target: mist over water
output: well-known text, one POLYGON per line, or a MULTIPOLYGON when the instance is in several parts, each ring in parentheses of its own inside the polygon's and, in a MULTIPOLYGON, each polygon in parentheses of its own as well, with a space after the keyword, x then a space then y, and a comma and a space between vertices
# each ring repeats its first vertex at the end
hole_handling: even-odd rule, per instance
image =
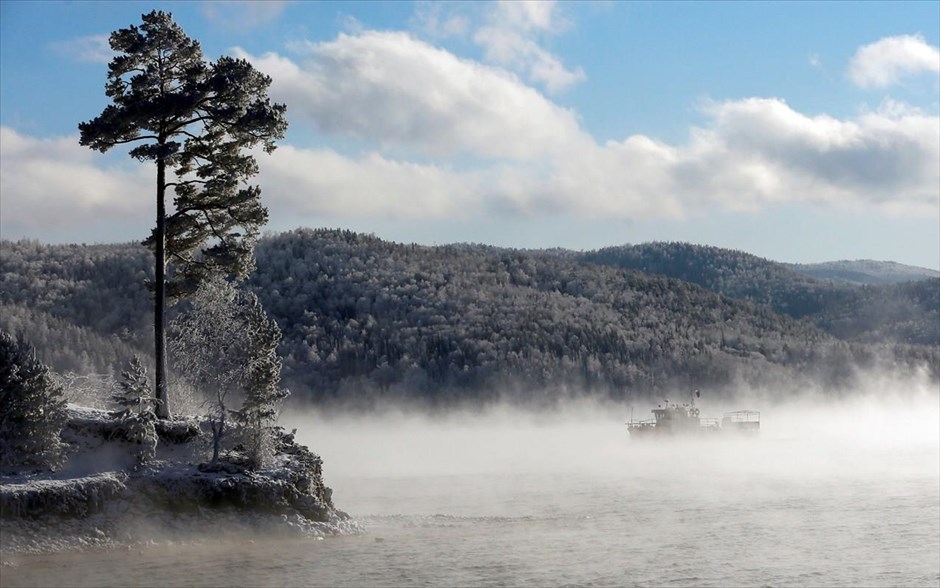
MULTIPOLYGON (((706 397, 698 402, 704 416, 720 417, 726 409, 761 409, 762 429, 759 436, 631 440, 623 423, 631 417, 629 406, 578 402, 551 413, 534 414, 503 408, 431 418, 401 413, 333 418, 292 415, 307 441, 321 453, 338 505, 366 521, 373 535, 407 543, 431 528, 436 541, 452 539, 461 545, 443 576, 408 576, 438 583, 500 584, 713 585, 936 585, 940 580, 940 393, 915 377, 902 383, 870 378, 870 388, 837 400, 812 390, 784 400, 768 394, 712 406, 706 397)), ((633 407, 636 418, 648 418, 651 405, 633 407)))
MULTIPOLYGON (((916 376, 904 381, 870 378, 867 388, 841 398, 828 398, 823 391, 807 390, 798 396, 767 393, 711 405, 706 390, 698 403, 705 417, 720 417, 726 409, 761 410, 761 433, 755 437, 717 436, 636 441, 623 425, 630 417, 630 405, 575 401, 552 412, 532 413, 506 407, 430 416, 391 409, 366 415, 286 411, 281 422, 324 459, 325 482, 334 489, 335 504, 367 525, 365 535, 330 539, 223 543, 210 541, 200 547, 154 549, 135 556, 136 565, 160 571, 165 585, 205 584, 363 586, 563 585, 718 586, 804 585, 817 586, 937 586, 940 581, 940 391, 916 376)), ((69 563, 71 584, 111 584, 100 570, 122 565, 115 555, 100 554, 69 563)), ((4 577, 4 585, 43 584, 35 557, 4 577)), ((150 577, 124 574, 121 584, 149 584, 150 577)), ((636 403, 634 417, 647 419, 651 405, 636 403)), ((64 556, 45 556, 45 565, 60 565, 64 556)))
MULTIPOLYGON (((335 483, 348 478, 523 474, 536 473, 599 476, 643 475, 661 470, 677 478, 706 471, 790 477, 887 474, 907 467, 898 455, 940 451, 940 390, 931 390, 930 384, 916 383, 899 388, 867 391, 847 398, 832 399, 812 393, 790 399, 754 398, 710 404, 706 397, 697 401, 704 417, 720 418, 725 411, 745 408, 762 411, 760 436, 729 435, 631 440, 624 423, 631 418, 651 418, 652 404, 640 402, 630 405, 585 401, 571 403, 554 411, 534 413, 506 407, 431 416, 389 410, 380 414, 325 416, 315 412, 282 414, 282 425, 298 428, 298 438, 323 456, 328 477, 335 483)), ((940 463, 930 462, 930 467, 916 471, 938 474, 940 463)), ((689 400, 680 396, 671 400, 689 400)))

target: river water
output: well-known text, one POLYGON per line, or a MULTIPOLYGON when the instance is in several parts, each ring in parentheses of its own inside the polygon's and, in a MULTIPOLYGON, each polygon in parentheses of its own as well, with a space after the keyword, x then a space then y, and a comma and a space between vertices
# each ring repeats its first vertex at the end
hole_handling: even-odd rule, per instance
POLYGON ((628 439, 621 414, 581 407, 558 414, 534 416, 510 411, 432 419, 396 414, 368 418, 285 415, 287 423, 302 428, 298 436, 322 454, 335 502, 367 527, 365 534, 319 540, 223 536, 123 550, 24 556, 3 569, 2 585, 131 586, 135 585, 360 586, 940 586, 940 402, 934 394, 912 401, 803 404, 763 412, 760 437, 641 443, 628 439))

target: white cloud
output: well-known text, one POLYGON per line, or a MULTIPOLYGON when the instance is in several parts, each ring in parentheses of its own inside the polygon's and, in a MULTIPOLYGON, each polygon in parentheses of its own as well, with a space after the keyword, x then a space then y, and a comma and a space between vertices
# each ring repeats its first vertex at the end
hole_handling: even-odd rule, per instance
POLYGON ((483 158, 531 159, 564 152, 591 141, 580 129, 575 114, 553 103, 508 72, 463 59, 403 33, 367 32, 357 35, 342 34, 333 41, 306 45, 311 60, 302 66, 289 59, 272 53, 256 58, 239 49, 234 50, 273 78, 272 93, 276 99, 291 105, 290 114, 298 111, 324 132, 377 142, 384 147, 414 150, 432 157, 466 154, 483 158))
POLYGON ((494 4, 494 10, 491 18, 508 26, 525 31, 535 31, 556 33, 567 29, 571 22, 559 12, 559 4, 554 0, 500 0, 494 4))
POLYGON ((502 0, 485 4, 429 2, 417 2, 411 25, 417 31, 433 40, 469 36, 473 42, 482 48, 484 61, 507 69, 544 88, 552 94, 587 79, 581 67, 570 69, 564 65, 561 59, 544 47, 548 39, 567 30, 572 24, 554 0, 502 0))
POLYGON ((280 17, 289 2, 282 0, 205 0, 202 5, 202 11, 207 20, 213 25, 236 30, 248 30, 267 25, 272 23, 280 17))
POLYGON ((79 62, 100 63, 108 64, 115 54, 110 47, 108 35, 90 35, 50 44, 50 48, 64 56, 79 62))
POLYGON ((558 58, 544 49, 531 39, 513 30, 498 26, 488 26, 480 29, 474 36, 474 41, 483 47, 488 61, 517 70, 522 70, 532 82, 543 84, 549 92, 557 92, 586 79, 585 75, 581 67, 571 71, 565 67, 558 58))
POLYGON ((557 3, 551 0, 539 1, 534 0, 514 1, 505 0, 493 4, 487 19, 488 23, 477 30, 473 37, 474 41, 484 49, 484 56, 486 60, 525 75, 529 81, 541 84, 550 92, 557 92, 586 79, 583 69, 579 67, 572 70, 565 67, 560 59, 542 46, 543 37, 564 31, 571 23, 559 13, 557 3))
POLYGON ((482 182, 472 173, 461 174, 440 166, 392 160, 374 152, 355 159, 346 157, 328 149, 301 149, 286 145, 277 149, 270 157, 260 156, 261 180, 265 201, 269 203, 273 216, 326 216, 347 214, 370 217, 431 219, 449 216, 458 208, 472 214, 480 211, 482 182))
POLYGON ((412 27, 435 39, 439 39, 451 37, 461 37, 467 34, 471 25, 470 15, 453 12, 457 9, 462 9, 469 5, 457 4, 447 4, 440 2, 426 0, 415 2, 415 12, 411 19, 412 27))
POLYGON ((709 105, 705 110, 712 118, 711 126, 696 133, 691 150, 699 152, 698 161, 710 163, 700 170, 700 180, 708 187, 710 178, 719 177, 712 171, 746 163, 765 180, 751 182, 751 189, 723 196, 719 186, 710 186, 715 198, 732 197, 754 202, 811 200, 840 205, 861 204, 923 206, 936 210, 940 196, 940 119, 891 102, 874 112, 866 112, 851 120, 839 120, 825 115, 809 116, 796 112, 782 100, 752 98, 709 105), (712 162, 718 155, 721 162, 712 162))
POLYGON ((940 73, 940 49, 927 43, 922 34, 887 37, 858 49, 849 63, 849 76, 857 86, 879 88, 895 84, 903 77, 924 73, 940 73))
POLYGON ((0 193, 2 197, 2 226, 18 232, 28 229, 53 228, 92 222, 102 218, 110 218, 119 221, 152 216, 154 185, 154 177, 144 166, 129 162, 122 166, 109 166, 102 163, 100 155, 79 145, 77 135, 37 140, 3 125, 0 129, 0 193))
MULTIPOLYGON (((795 111, 782 100, 756 98, 705 104, 706 125, 692 129, 686 144, 668 145, 641 134, 601 146, 580 127, 576 114, 561 108, 510 74, 456 56, 404 34, 370 32, 309 46, 312 60, 303 67, 282 56, 248 57, 275 79, 273 89, 279 99, 298 106, 324 132, 356 137, 385 149, 383 157, 419 153, 439 162, 452 155, 470 154, 480 161, 472 174, 431 168, 414 175, 414 192, 441 193, 442 177, 488 203, 480 209, 500 208, 532 214, 547 209, 628 217, 675 217, 710 206, 750 210, 775 202, 810 201, 838 207, 871 205, 896 209, 937 210, 940 179, 940 120, 901 103, 886 101, 879 109, 841 120, 825 115, 809 116, 795 111)), ((344 166, 360 166, 364 176, 377 170, 361 161, 344 160, 344 166)), ((466 209, 471 196, 452 199, 466 209)), ((445 210, 437 204, 423 210, 445 210)), ((386 202, 367 207, 385 209, 386 202)))

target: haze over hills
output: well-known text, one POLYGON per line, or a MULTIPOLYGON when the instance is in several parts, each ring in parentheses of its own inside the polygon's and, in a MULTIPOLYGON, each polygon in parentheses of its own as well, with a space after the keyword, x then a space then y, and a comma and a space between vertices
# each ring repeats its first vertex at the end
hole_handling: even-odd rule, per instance
MULTIPOLYGON (((372 236, 342 231, 301 229, 264 238, 256 249, 258 268, 248 283, 283 330, 284 379, 299 399, 368 403, 382 397, 444 403, 506 395, 537 403, 575 390, 619 397, 694 386, 726 387, 806 379, 837 386, 850 384, 855 366, 915 367, 940 365, 940 279, 901 284, 860 286, 816 280, 780 264, 735 251, 673 243, 617 247, 582 254, 563 250, 523 251, 475 245, 422 246, 391 243, 372 236)), ((136 244, 77 246, 4 241, 0 272, 0 327, 27 335, 54 369, 87 372, 116 371, 135 352, 146 355, 151 341, 151 305, 144 281, 153 271, 149 252, 136 244)))
POLYGON ((889 261, 863 260, 842 260, 810 264, 786 264, 789 268, 814 278, 861 284, 895 283, 910 281, 916 281, 940 277, 940 271, 897 263, 889 261))

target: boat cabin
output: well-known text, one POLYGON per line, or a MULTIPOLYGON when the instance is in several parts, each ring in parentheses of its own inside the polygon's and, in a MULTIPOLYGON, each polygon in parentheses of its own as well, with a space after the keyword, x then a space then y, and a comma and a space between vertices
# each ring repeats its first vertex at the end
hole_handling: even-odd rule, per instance
POLYGON ((760 429, 760 411, 740 410, 725 413, 723 417, 721 426, 723 430, 744 432, 747 433, 757 433, 760 429))

